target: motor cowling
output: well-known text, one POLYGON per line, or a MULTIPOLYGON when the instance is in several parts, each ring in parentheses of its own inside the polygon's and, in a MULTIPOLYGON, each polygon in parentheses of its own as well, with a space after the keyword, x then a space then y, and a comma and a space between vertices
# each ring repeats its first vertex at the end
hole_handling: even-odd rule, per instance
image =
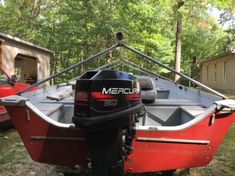
POLYGON ((128 117, 131 117, 139 112, 142 106, 141 101, 140 92, 140 88, 138 80, 132 75, 125 72, 120 72, 109 70, 102 71, 90 71, 81 76, 79 80, 78 79, 76 84, 75 99, 75 105, 73 123, 74 121, 75 125, 81 128, 91 128, 98 125, 98 124, 103 125, 112 123, 113 120, 119 123, 116 125, 124 124, 128 124, 130 120, 128 117))
POLYGON ((134 76, 125 72, 120 72, 109 70, 102 71, 90 71, 81 76, 79 80, 77 80, 75 93, 74 114, 73 121, 75 126, 85 130, 86 140, 88 151, 88 157, 91 162, 92 170, 92 176, 120 176, 124 175, 123 166, 124 161, 131 152, 132 141, 135 135, 135 129, 134 131, 135 122, 140 115, 143 108, 141 100, 139 82, 134 76))

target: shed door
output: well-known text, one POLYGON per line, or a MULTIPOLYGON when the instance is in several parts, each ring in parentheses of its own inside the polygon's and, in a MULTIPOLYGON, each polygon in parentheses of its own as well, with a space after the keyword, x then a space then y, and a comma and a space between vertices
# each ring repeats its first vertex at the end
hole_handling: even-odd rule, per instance
POLYGON ((16 56, 15 61, 15 73, 17 77, 19 83, 27 83, 32 84, 37 82, 37 62, 36 58, 23 55, 20 55, 20 54, 16 56))

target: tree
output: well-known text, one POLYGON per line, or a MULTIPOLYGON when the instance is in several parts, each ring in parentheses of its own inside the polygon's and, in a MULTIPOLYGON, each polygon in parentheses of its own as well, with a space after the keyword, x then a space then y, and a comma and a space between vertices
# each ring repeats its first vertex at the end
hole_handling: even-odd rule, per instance
MULTIPOLYGON (((4 0, 4 6, 0 3, 0 27, 1 31, 27 40, 55 51, 55 56, 51 58, 51 75, 109 46, 115 42, 114 36, 116 32, 123 32, 125 36, 125 42, 137 49, 147 54, 172 67, 175 65, 174 60, 180 58, 181 68, 177 70, 187 74, 193 58, 201 59, 221 53, 234 46, 234 28, 230 28, 225 31, 208 15, 208 8, 212 6, 220 9, 224 11, 224 17, 221 19, 224 24, 229 15, 227 14, 234 14, 234 8, 230 8, 233 0, 223 1, 202 0, 198 1, 190 0, 185 1, 181 0, 128 0, 106 0, 102 1, 96 0, 89 1, 79 0, 68 0, 64 1, 58 0, 4 0)), ((125 57, 156 72, 160 72, 172 78, 174 77, 166 70, 154 65, 146 60, 140 60, 139 57, 129 52, 125 52, 125 57)), ((85 70, 91 69, 108 61, 109 56, 104 56, 101 60, 94 62, 67 74, 57 81, 63 81, 78 75, 85 70)), ((116 52, 112 56, 113 61, 119 57, 116 52)))
MULTIPOLYGON (((177 24, 176 31, 176 38, 175 55, 175 70, 179 72, 181 72, 181 54, 182 38, 182 26, 183 16, 181 11, 180 10, 181 8, 184 4, 184 0, 178 0, 177 10, 178 14, 177 24)), ((175 76, 174 80, 177 81, 180 77, 180 76, 175 74, 175 76)))

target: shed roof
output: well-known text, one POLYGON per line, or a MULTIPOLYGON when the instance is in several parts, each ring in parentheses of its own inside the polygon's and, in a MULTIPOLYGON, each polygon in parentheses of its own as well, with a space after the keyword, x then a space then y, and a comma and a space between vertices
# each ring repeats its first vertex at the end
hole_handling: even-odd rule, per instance
POLYGON ((29 46, 36 49, 43 51, 49 54, 53 54, 54 53, 53 51, 48 49, 34 44, 29 42, 16 37, 12 36, 11 35, 0 32, 0 41, 12 40, 13 41, 24 45, 29 46))
POLYGON ((221 59, 225 57, 235 55, 235 49, 231 49, 231 50, 222 54, 220 54, 216 56, 209 58, 200 62, 199 64, 204 64, 202 63, 208 62, 214 60, 221 59))

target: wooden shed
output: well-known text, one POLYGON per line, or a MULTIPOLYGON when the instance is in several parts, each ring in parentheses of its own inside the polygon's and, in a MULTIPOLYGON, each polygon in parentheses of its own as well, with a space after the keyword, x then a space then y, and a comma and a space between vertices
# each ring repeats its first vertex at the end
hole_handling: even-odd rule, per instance
POLYGON ((18 82, 23 83, 31 83, 31 84, 46 78, 50 76, 50 57, 53 53, 52 51, 42 47, 35 45, 31 43, 10 35, 6 34, 0 32, 0 68, 4 70, 9 76, 14 75, 16 75, 18 79, 18 82))
POLYGON ((201 62, 200 61, 200 66, 201 74, 200 72, 201 78, 201 82, 215 89, 229 91, 235 91, 235 50, 231 50, 231 51, 225 53, 206 60, 201 62))

